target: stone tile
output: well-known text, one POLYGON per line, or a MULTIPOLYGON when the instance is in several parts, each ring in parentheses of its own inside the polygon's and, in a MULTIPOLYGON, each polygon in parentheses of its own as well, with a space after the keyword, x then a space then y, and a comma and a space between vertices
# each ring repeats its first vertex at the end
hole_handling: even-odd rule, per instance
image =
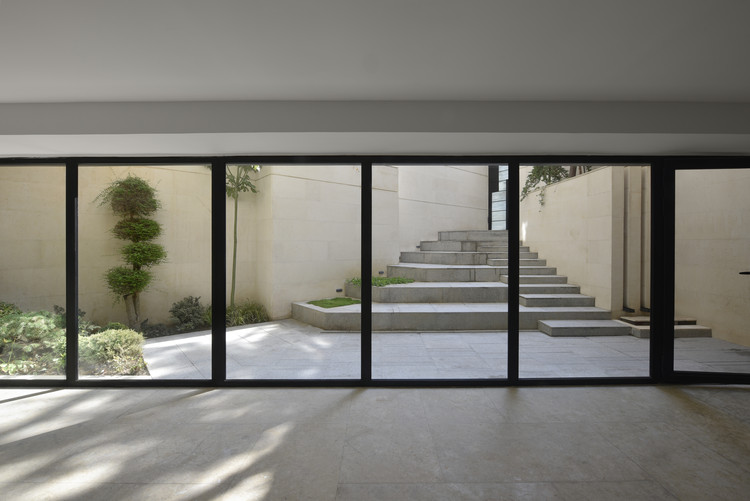
POLYGON ((633 500, 646 501, 673 501, 678 499, 658 483, 649 480, 641 481, 599 482, 575 482, 555 483, 554 487, 560 499, 567 501, 629 501, 633 500))
POLYGON ((337 492, 336 501, 371 501, 394 500, 427 501, 444 501, 519 500, 527 500, 550 501, 560 499, 554 486, 548 483, 405 483, 397 484, 377 483, 351 484, 341 483, 337 492))

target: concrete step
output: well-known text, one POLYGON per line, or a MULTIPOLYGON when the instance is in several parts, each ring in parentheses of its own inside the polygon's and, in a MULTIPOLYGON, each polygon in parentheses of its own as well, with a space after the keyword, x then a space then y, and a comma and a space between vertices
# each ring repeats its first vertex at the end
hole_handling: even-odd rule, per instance
MULTIPOLYGON (((519 277, 519 284, 567 284, 567 277, 560 275, 525 275, 521 274, 519 277)), ((501 282, 508 283, 508 278, 507 274, 502 274, 500 280, 501 282)))
MULTIPOLYGON (((633 325, 644 326, 650 325, 650 316, 621 316, 620 320, 633 325)), ((685 317, 675 317, 674 322, 675 325, 697 325, 697 320, 693 318, 685 317)))
MULTIPOLYGON (((546 266, 547 263, 545 259, 531 258, 520 258, 520 266, 546 266)), ((486 254, 488 257, 486 264, 493 266, 508 266, 508 258, 489 258, 490 254, 486 254)))
MULTIPOLYGON (((478 252, 497 253, 507 253, 508 249, 508 245, 477 245, 476 249, 478 252)), ((530 247, 521 245, 519 248, 519 252, 530 252, 530 247)))
MULTIPOLYGON (((507 303, 449 303, 439 304, 373 303, 372 328, 376 331, 440 331, 507 330, 507 303)), ((300 302, 292 304, 292 317, 297 320, 326 330, 345 331, 360 331, 360 304, 327 309, 300 302)), ((555 319, 572 320, 576 319, 595 320, 609 319, 610 312, 599 308, 587 307, 552 308, 537 308, 521 307, 519 312, 520 328, 524 330, 538 330, 538 321, 555 319)))
POLYGON ((409 263, 408 263, 387 266, 387 276, 409 278, 419 282, 500 282, 501 268, 482 265, 444 265, 409 263))
POLYGON ((469 230, 467 231, 442 231, 438 233, 438 240, 478 241, 508 241, 508 232, 505 230, 469 230))
POLYGON ((463 252, 477 252, 477 242, 463 241, 445 241, 422 241, 418 247, 422 251, 440 251, 463 252))
MULTIPOLYGON (((519 270, 520 276, 551 275, 556 275, 556 268, 547 266, 520 266, 519 270)), ((497 266, 496 269, 500 270, 501 275, 508 275, 509 271, 509 267, 505 266, 497 266)))
MULTIPOLYGON (((504 251, 502 252, 487 252, 488 259, 508 259, 508 252, 504 251)), ((522 251, 518 253, 520 259, 539 259, 538 253, 522 251)))
MULTIPOLYGON (((380 287, 372 287, 372 300, 376 303, 491 303, 508 302, 507 285, 499 282, 415 282, 407 284, 397 284, 380 287)), ((346 297, 361 298, 361 287, 346 283, 345 292, 346 297)))
MULTIPOLYGON (((694 324, 675 324, 674 329, 674 338, 712 337, 712 328, 694 324)), ((631 325, 631 335, 640 338, 650 338, 650 325, 631 325)))
POLYGON ((581 294, 521 294, 519 300, 521 305, 533 307, 556 307, 579 306, 595 306, 595 298, 593 297, 581 294))
POLYGON ((583 337, 594 336, 621 336, 630 334, 630 326, 622 322, 604 319, 600 320, 556 320, 540 320, 538 323, 538 330, 550 336, 557 337, 570 337, 579 336, 583 337))
POLYGON ((487 264, 487 253, 471 252, 445 251, 421 251, 413 252, 400 252, 399 263, 445 264, 446 265, 483 265, 487 264))
POLYGON ((564 284, 519 284, 519 294, 580 294, 580 286, 562 283, 564 284))

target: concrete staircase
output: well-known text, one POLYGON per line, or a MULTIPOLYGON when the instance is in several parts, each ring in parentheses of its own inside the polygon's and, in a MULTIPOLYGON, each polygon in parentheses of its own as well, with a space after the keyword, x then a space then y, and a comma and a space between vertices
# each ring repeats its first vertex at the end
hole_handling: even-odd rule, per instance
MULTIPOLYGON (((680 317, 674 318, 674 338, 681 338, 704 337, 712 337, 712 329, 708 327, 697 325, 697 320, 692 318, 680 317)), ((640 338, 650 338, 650 316, 624 316, 619 319, 631 326, 631 335, 640 338)))
MULTIPOLYGON (((508 270, 508 240, 506 231, 440 231, 438 241, 423 241, 416 252, 401 252, 399 263, 387 266, 387 276, 414 279, 414 283, 373 287, 373 331, 414 331, 507 330, 508 270)), ((525 330, 539 330, 553 336, 630 335, 632 326, 612 320, 610 311, 595 307, 595 298, 580 293, 580 287, 567 283, 567 277, 559 275, 526 246, 520 246, 520 329, 525 330)), ((301 301, 292 305, 293 318, 327 330, 359 331, 359 304, 325 310, 301 301)), ((362 297, 360 288, 347 283, 345 296, 356 298, 362 297)))

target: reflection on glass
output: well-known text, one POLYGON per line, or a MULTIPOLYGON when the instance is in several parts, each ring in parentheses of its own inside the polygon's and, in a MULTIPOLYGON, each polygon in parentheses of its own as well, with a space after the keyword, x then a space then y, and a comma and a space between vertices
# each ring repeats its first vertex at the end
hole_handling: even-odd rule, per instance
MULTIPOLYGON (((507 231, 488 231, 487 195, 489 179, 487 165, 374 165, 373 170, 373 338, 373 379, 478 379, 507 377, 507 285, 500 280, 503 273, 503 259, 507 260, 507 231)), ((498 213, 493 224, 500 222, 498 213)))
POLYGON ((2 258, 0 262, 0 378, 36 376, 59 378, 65 374, 65 321, 60 306, 65 304, 65 170, 63 166, 0 166, 0 254, 2 258))
POLYGON ((79 174, 79 320, 81 335, 79 339, 79 373, 85 376, 126 376, 157 379, 205 379, 211 377, 210 296, 211 278, 211 225, 210 171, 204 166, 121 166, 80 166, 79 174))
POLYGON ((750 169, 677 170, 675 180, 676 197, 675 214, 675 288, 674 369, 680 371, 750 373, 750 333, 747 327, 750 308, 750 276, 740 274, 750 269, 750 199, 747 195, 750 190, 750 169))
POLYGON ((643 237, 644 223, 649 218, 648 167, 635 166, 543 165, 520 166, 520 233, 522 242, 520 252, 520 342, 519 367, 520 377, 564 378, 569 377, 627 377, 648 376, 648 298, 649 281, 643 263, 648 261, 648 246, 643 237))
POLYGON ((227 377, 231 379, 358 379, 360 375, 360 305, 357 299, 348 296, 347 282, 359 277, 361 265, 361 175, 359 165, 230 165, 226 167, 227 179, 227 377))

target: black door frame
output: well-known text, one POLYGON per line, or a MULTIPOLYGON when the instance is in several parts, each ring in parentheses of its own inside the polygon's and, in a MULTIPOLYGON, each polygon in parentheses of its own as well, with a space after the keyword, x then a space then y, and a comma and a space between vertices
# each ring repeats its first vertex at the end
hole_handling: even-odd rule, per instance
MULTIPOLYGON (((119 157, 0 158, 0 166, 39 165, 64 165, 66 170, 66 311, 77 311, 78 250, 77 243, 78 165, 136 165, 199 164, 212 166, 212 294, 217 311, 213 314, 212 378, 207 380, 187 380, 79 379, 77 371, 77 315, 67 315, 67 360, 65 379, 25 379, 9 378, 0 380, 0 387, 370 387, 430 387, 453 386, 467 387, 640 384, 669 383, 750 383, 750 374, 681 373, 673 371, 674 255, 674 175, 676 169, 736 168, 746 167, 750 157, 572 156, 568 155, 518 156, 489 155, 447 156, 246 156, 119 157), (615 378, 559 378, 519 379, 518 374, 518 290, 519 258, 517 246, 509 246, 509 262, 508 377, 503 379, 448 379, 380 380, 371 378, 371 297, 368 287, 363 283, 361 374, 358 380, 226 380, 225 305, 226 276, 224 166, 228 163, 266 164, 360 164, 362 176, 362 278, 371 277, 372 213, 372 167, 373 163, 424 165, 436 164, 509 165, 508 192, 517 194, 519 186, 519 165, 539 163, 625 165, 651 165, 652 189, 651 295, 652 301, 652 332, 650 344, 650 373, 648 377, 615 378)), ((519 202, 517 197, 506 197, 509 241, 519 241, 519 202)))

